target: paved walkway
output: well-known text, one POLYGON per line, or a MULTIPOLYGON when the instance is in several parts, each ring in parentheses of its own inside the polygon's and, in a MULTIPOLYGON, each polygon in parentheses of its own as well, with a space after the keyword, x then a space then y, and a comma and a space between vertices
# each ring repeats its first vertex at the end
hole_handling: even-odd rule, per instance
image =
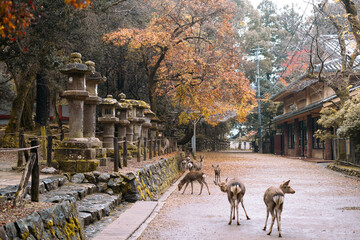
POLYGON ((165 203, 167 199, 170 195, 176 188, 179 181, 183 178, 181 177, 178 181, 171 186, 159 199, 158 201, 137 201, 132 207, 128 209, 118 218, 99 233, 95 235, 95 237, 91 240, 123 240, 127 239, 132 240, 138 239, 147 226, 151 221, 158 214, 165 203))

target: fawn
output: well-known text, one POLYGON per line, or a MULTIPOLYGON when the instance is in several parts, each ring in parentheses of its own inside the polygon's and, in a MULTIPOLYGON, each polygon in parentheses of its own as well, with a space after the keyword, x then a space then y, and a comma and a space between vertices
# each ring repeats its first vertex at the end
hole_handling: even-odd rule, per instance
POLYGON ((189 183, 191 183, 191 194, 193 194, 193 181, 197 181, 200 183, 201 187, 199 195, 202 193, 203 185, 205 184, 207 188, 209 194, 210 196, 210 192, 207 184, 205 181, 205 179, 206 175, 200 171, 192 171, 188 173, 187 173, 183 179, 182 179, 178 185, 178 190, 180 191, 184 184, 186 183, 185 187, 182 193, 183 195, 189 183))
POLYGON ((203 162, 203 161, 205 157, 200 155, 200 163, 198 163, 194 162, 189 159, 189 170, 192 171, 200 171, 202 170, 203 162))
POLYGON ((271 234, 275 219, 276 217, 278 227, 279 237, 282 237, 281 232, 281 215, 283 207, 284 199, 284 194, 287 193, 294 194, 295 192, 289 185, 290 180, 289 180, 279 185, 281 186, 279 187, 269 187, 265 192, 264 197, 264 201, 267 208, 267 214, 265 224, 263 230, 266 231, 268 216, 269 218, 269 212, 270 212, 272 216, 272 220, 270 228, 268 233, 266 234, 270 235, 271 234), (275 210, 275 215, 274 213, 275 210))
POLYGON ((229 225, 232 223, 232 219, 235 219, 235 209, 237 213, 237 225, 240 225, 239 219, 238 206, 240 202, 247 218, 247 220, 251 220, 250 219, 247 214, 243 203, 243 197, 246 191, 246 189, 243 183, 239 180, 235 178, 234 178, 229 180, 227 178, 225 182, 219 182, 218 185, 219 186, 221 191, 227 193, 228 200, 231 206, 229 225))
POLYGON ((214 170, 215 176, 215 182, 214 180, 215 185, 219 183, 221 181, 220 178, 220 174, 221 170, 219 164, 215 166, 213 164, 212 166, 214 170))

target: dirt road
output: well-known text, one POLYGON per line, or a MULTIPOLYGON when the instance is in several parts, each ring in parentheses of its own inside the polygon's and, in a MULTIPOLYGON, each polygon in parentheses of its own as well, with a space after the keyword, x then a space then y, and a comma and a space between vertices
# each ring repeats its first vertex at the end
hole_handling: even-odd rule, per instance
POLYGON ((190 184, 184 195, 177 191, 173 192, 160 212, 150 223, 139 239, 169 239, 173 240, 182 239, 278 239, 278 233, 275 222, 272 235, 268 236, 262 229, 264 227, 266 212, 263 197, 265 190, 272 185, 277 186, 285 180, 291 180, 290 184, 297 193, 290 195, 286 195, 282 217, 282 234, 284 239, 360 239, 360 181, 346 177, 316 164, 296 159, 283 158, 272 155, 264 155, 249 153, 199 153, 205 155, 205 164, 203 169, 207 176, 207 181, 211 194, 210 196, 204 188, 202 195, 198 195, 200 188, 199 183, 194 183, 194 195, 190 194, 190 184), (214 174, 210 164, 220 164, 222 169, 221 178, 237 176, 242 179, 247 189, 244 198, 245 207, 251 220, 247 220, 241 206, 239 206, 241 226, 237 226, 235 221, 228 226, 230 207, 225 193, 220 192, 219 188, 213 184, 214 174))

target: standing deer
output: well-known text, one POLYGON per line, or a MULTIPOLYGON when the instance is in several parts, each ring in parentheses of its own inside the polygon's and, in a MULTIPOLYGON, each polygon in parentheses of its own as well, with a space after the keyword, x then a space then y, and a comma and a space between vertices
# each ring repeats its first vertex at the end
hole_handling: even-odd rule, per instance
POLYGON ((178 190, 180 191, 184 184, 186 183, 184 190, 182 193, 183 195, 189 183, 191 183, 191 194, 193 194, 193 181, 197 181, 200 183, 201 187, 199 195, 201 195, 203 187, 203 184, 205 184, 207 188, 209 194, 210 196, 210 192, 207 184, 205 181, 205 179, 206 175, 200 171, 192 171, 188 173, 187 173, 183 179, 182 179, 178 185, 178 190))
POLYGON ((212 166, 214 170, 215 175, 215 179, 214 183, 217 184, 221 181, 220 178, 220 174, 221 170, 219 164, 215 166, 213 164, 212 166))
POLYGON ((289 180, 281 184, 280 183, 280 188, 271 186, 265 192, 264 196, 264 200, 267 210, 267 214, 265 224, 263 230, 266 231, 268 216, 269 218, 269 212, 270 212, 272 216, 272 220, 269 232, 268 231, 267 236, 271 234, 275 219, 276 218, 278 227, 279 237, 282 237, 281 232, 281 215, 283 207, 284 199, 284 194, 287 193, 294 194, 295 192, 289 185, 290 180, 289 180), (274 213, 275 210, 275 215, 274 213))
POLYGON ((235 178, 234 178, 229 180, 227 178, 225 182, 219 182, 218 185, 219 186, 221 191, 227 193, 228 200, 231 206, 229 225, 232 223, 232 219, 235 219, 235 209, 237 213, 237 225, 240 225, 239 219, 238 206, 240 202, 247 218, 247 220, 251 220, 248 216, 244 207, 243 201, 243 197, 246 191, 246 189, 243 183, 239 180, 235 178))
POLYGON ((198 163, 194 162, 190 160, 189 161, 189 170, 192 171, 200 171, 202 170, 203 162, 205 157, 200 155, 200 162, 198 163))

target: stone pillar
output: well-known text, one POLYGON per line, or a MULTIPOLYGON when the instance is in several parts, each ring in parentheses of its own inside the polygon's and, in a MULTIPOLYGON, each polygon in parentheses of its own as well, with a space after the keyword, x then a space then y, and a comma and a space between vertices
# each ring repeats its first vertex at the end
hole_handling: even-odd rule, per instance
POLYGON ((148 139, 149 139, 149 130, 152 125, 151 122, 151 118, 155 117, 155 114, 150 110, 150 106, 148 106, 148 108, 144 110, 145 121, 142 126, 143 131, 142 135, 148 139))
POLYGON ((288 156, 289 142, 288 127, 288 125, 286 121, 283 125, 283 129, 284 135, 283 139, 284 143, 284 155, 287 156, 288 156))
POLYGON ((101 74, 95 71, 95 63, 91 61, 87 61, 86 64, 91 72, 91 73, 86 76, 86 89, 89 93, 89 97, 85 98, 84 113, 84 137, 89 138, 90 147, 95 147, 100 148, 102 147, 102 143, 99 139, 95 137, 96 127, 96 106, 100 104, 102 100, 98 95, 97 88, 99 83, 105 80, 101 75, 101 74))
POLYGON ((128 119, 128 111, 131 107, 131 105, 125 101, 126 97, 126 96, 124 93, 120 93, 122 94, 119 94, 119 103, 117 107, 117 116, 119 119, 118 125, 119 123, 118 132, 118 137, 119 141, 123 141, 124 137, 126 137, 126 129, 130 122, 128 119))
POLYGON ((135 100, 126 100, 130 105, 131 107, 129 108, 128 115, 128 119, 130 123, 126 128, 126 133, 127 141, 129 141, 129 144, 133 145, 134 137, 134 125, 137 120, 136 115, 136 104, 135 100))
POLYGON ((294 146, 295 155, 296 157, 300 156, 300 145, 299 147, 300 141, 299 142, 300 138, 299 119, 295 119, 294 124, 294 135, 295 133, 294 146))
POLYGON ((114 149, 113 140, 115 132, 114 126, 119 120, 115 115, 115 109, 118 104, 117 100, 113 99, 112 95, 108 95, 107 97, 103 99, 101 104, 100 104, 102 108, 102 117, 99 118, 99 123, 100 121, 103 125, 103 147, 105 148, 109 148, 114 149))
POLYGON ((310 114, 311 115, 307 115, 307 137, 308 135, 307 144, 307 149, 306 154, 307 158, 312 158, 313 142, 313 132, 312 115, 310 114))
POLYGON ((144 111, 147 106, 147 105, 144 101, 138 100, 137 99, 135 107, 136 121, 134 125, 134 140, 137 141, 139 137, 141 140, 143 137, 141 133, 142 133, 142 124, 145 122, 144 111))
POLYGON ((63 92, 62 96, 67 99, 69 106, 69 138, 83 138, 83 120, 84 104, 84 100, 89 96, 89 92, 85 88, 86 83, 85 80, 85 76, 89 71, 87 65, 81 63, 81 53, 72 53, 70 63, 60 70, 62 73, 68 76, 67 86, 67 90, 63 92))
POLYGON ((72 53, 70 57, 70 63, 60 70, 60 72, 68 76, 67 85, 67 90, 63 92, 62 96, 67 99, 69 106, 69 138, 66 138, 61 142, 59 147, 55 149, 54 158, 59 164, 60 169, 66 172, 81 172, 94 171, 99 163, 96 159, 96 153, 95 149, 90 148, 90 144, 88 139, 84 137, 83 133, 84 113, 84 100, 89 97, 89 93, 86 89, 86 84, 85 75, 90 72, 88 66, 82 63, 80 53, 72 53))

